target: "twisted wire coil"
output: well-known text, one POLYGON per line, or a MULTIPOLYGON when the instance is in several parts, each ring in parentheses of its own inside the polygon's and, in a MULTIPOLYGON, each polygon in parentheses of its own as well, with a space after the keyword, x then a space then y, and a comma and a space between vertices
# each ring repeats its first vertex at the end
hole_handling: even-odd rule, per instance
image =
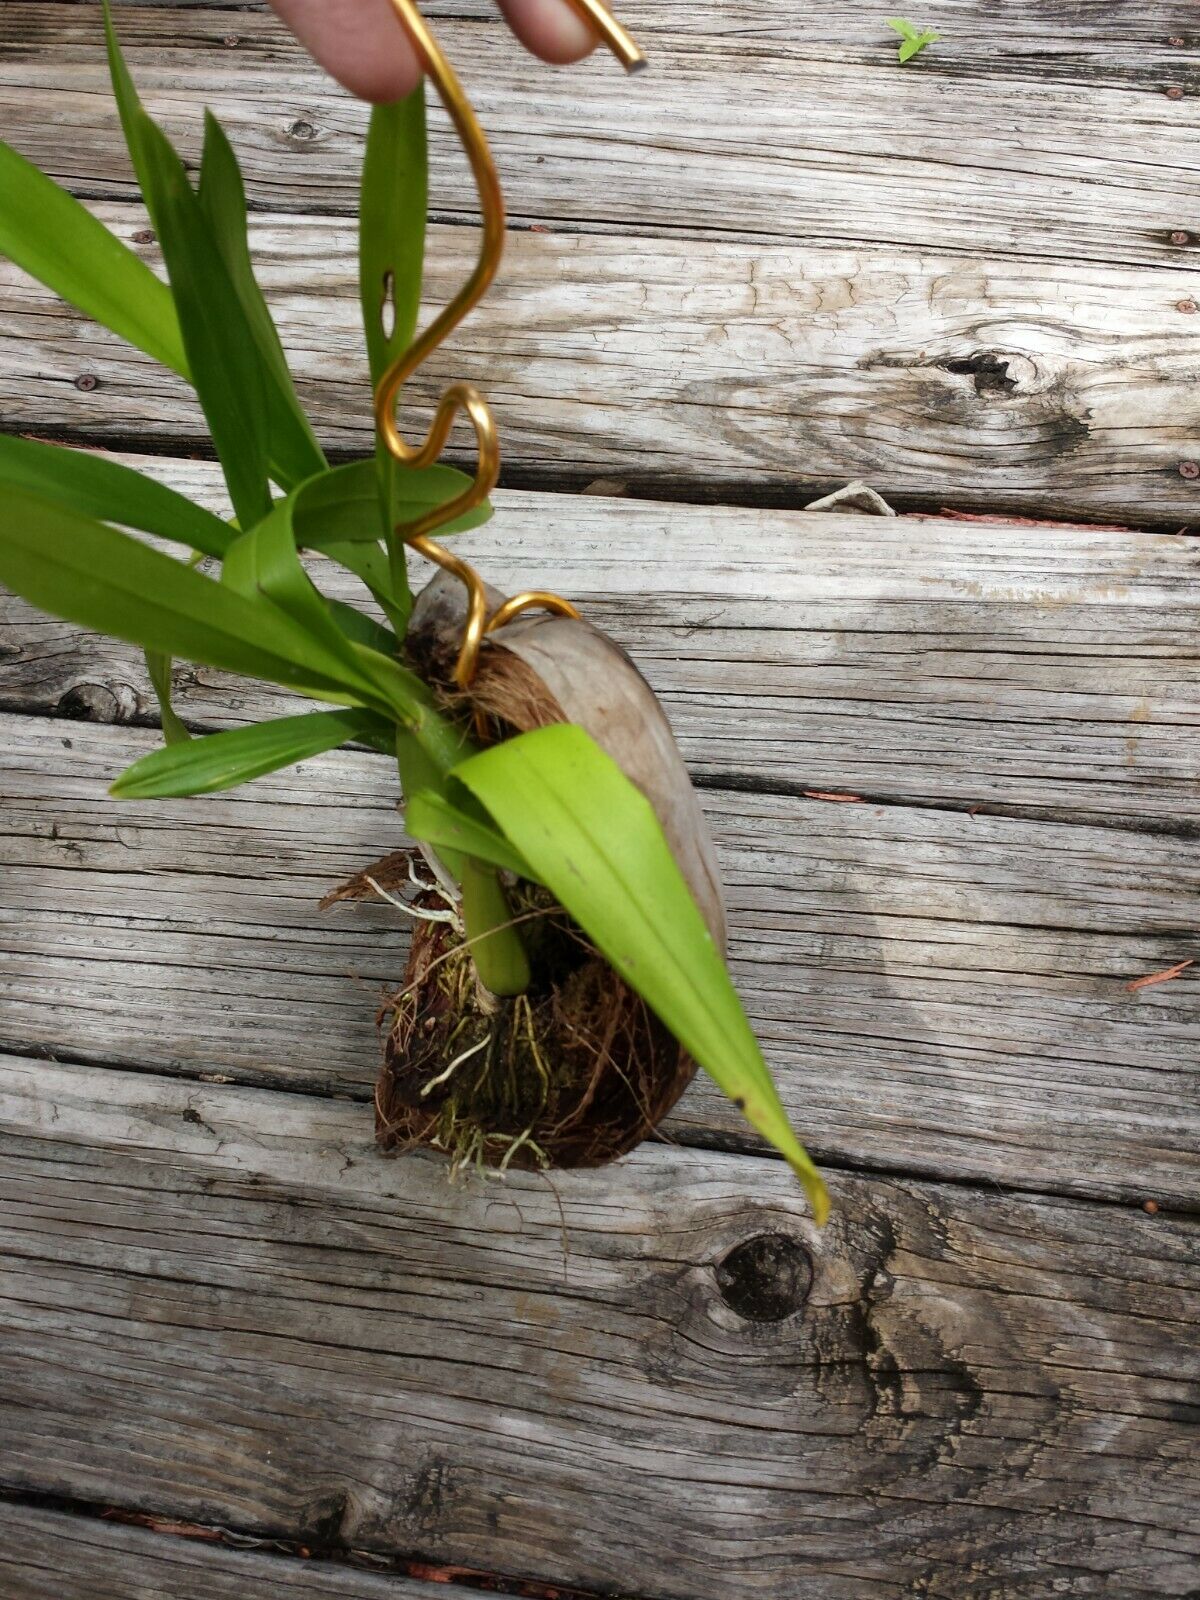
MULTIPOLYGON (((411 523, 398 525, 396 533, 405 543, 461 581, 467 590, 468 616, 453 678, 462 689, 472 682, 484 637, 531 607, 576 617, 580 614, 570 602, 547 591, 529 590, 508 599, 489 616, 483 580, 473 567, 430 537, 436 530, 480 505, 492 491, 499 475, 500 453, 495 423, 487 400, 475 385, 457 381, 443 391, 425 439, 420 445, 410 445, 400 433, 395 413, 403 386, 480 301, 494 279, 504 249, 505 205, 496 170, 482 127, 454 71, 413 0, 388 0, 409 36, 462 143, 478 193, 483 222, 478 261, 461 290, 382 374, 375 392, 375 424, 387 450, 401 467, 429 467, 440 457, 459 412, 464 413, 474 429, 478 461, 473 482, 459 495, 411 523)), ((630 72, 645 65, 644 57, 630 36, 598 0, 568 0, 630 72)))

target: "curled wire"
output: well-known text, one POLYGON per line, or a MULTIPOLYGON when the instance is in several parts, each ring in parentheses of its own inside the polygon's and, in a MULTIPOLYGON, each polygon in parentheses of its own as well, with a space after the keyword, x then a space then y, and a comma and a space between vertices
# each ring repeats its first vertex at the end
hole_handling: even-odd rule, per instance
MULTIPOLYGON (((397 526, 396 533, 405 543, 459 579, 467 589, 468 615, 453 678, 462 689, 472 682, 484 636, 534 606, 574 617, 580 614, 570 602, 546 591, 528 591, 508 599, 489 617, 484 583, 473 567, 429 536, 482 503, 494 488, 499 474, 500 454, 496 428, 488 403, 475 385, 456 381, 442 393, 427 434, 421 445, 410 445, 400 434, 395 412, 403 385, 476 306, 493 281, 501 259, 505 233, 505 204, 487 140, 458 78, 413 0, 388 0, 414 45, 465 150, 478 192, 482 217, 482 233, 477 264, 456 296, 381 376, 375 392, 375 425, 389 453, 401 466, 426 467, 439 459, 459 411, 466 414, 476 435, 477 463, 473 482, 459 495, 412 522, 397 526)), ((575 10, 589 22, 629 72, 646 64, 636 43, 598 0, 569 0, 575 10)))

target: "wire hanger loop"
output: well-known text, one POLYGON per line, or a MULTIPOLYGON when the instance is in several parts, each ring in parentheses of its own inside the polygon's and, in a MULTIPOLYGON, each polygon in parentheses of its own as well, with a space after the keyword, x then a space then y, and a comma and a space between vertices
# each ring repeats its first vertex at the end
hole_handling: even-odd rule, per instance
MULTIPOLYGON (((473 427, 478 451, 474 481, 459 495, 412 522, 398 525, 395 531, 405 544, 459 579, 467 589, 468 616, 454 672, 455 685, 464 689, 473 681, 484 636, 534 607, 576 617, 580 614, 570 602, 546 591, 530 590, 508 599, 489 616, 483 580, 470 564, 430 537, 440 528, 479 506, 493 490, 499 476, 500 452, 496 427, 488 402, 475 384, 453 382, 441 395, 424 441, 412 446, 401 434, 395 414, 403 387, 423 363, 440 347, 485 295, 499 268, 505 237, 505 205, 497 173, 485 135, 461 83, 413 0, 388 0, 417 51, 466 153, 479 198, 482 222, 479 258, 459 292, 383 373, 376 387, 374 409, 378 434, 399 466, 421 468, 438 461, 457 417, 463 412, 473 427)), ((599 0, 568 0, 628 71, 640 70, 646 60, 634 41, 599 0)))

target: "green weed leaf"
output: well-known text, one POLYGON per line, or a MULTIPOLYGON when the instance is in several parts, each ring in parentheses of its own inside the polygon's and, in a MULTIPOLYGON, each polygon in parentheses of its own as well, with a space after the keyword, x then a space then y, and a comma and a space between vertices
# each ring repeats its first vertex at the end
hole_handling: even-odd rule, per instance
POLYGON ((482 803, 501 832, 612 963, 751 1122, 784 1155, 802 1183, 819 1223, 828 1213, 828 1197, 821 1178, 789 1126, 768 1071, 723 962, 649 804, 615 763, 581 728, 560 724, 519 736, 476 755, 454 769, 453 775, 482 803))
POLYGON ((939 40, 940 35, 932 30, 918 30, 912 23, 902 18, 888 18, 887 25, 900 35, 903 41, 898 50, 898 58, 901 63, 905 63, 920 53, 926 46, 939 40))

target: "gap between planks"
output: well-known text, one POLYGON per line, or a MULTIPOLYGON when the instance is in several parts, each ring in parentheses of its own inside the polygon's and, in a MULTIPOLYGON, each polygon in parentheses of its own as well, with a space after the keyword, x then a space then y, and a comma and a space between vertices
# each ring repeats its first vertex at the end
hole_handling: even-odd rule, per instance
MULTIPOLYGON (((727 787, 850 792, 901 804, 1003 809, 1024 815, 1194 834, 1200 824, 1194 737, 1200 725, 1200 606, 1196 541, 1064 527, 1050 528, 662 505, 598 497, 500 492, 492 525, 456 542, 507 593, 544 583, 575 600, 635 656, 670 715, 689 767, 700 783, 727 787)), ((20 602, 0 597, 0 704, 12 711, 63 712, 104 720, 156 720, 157 710, 139 651, 38 615, 20 602)), ((297 711, 305 703, 282 691, 181 664, 174 673, 178 710, 196 726, 215 726, 297 711)), ((210 463, 126 456, 121 459, 222 513, 227 511, 219 469, 210 463)), ((357 602, 363 591, 343 570, 323 561, 316 576, 328 593, 357 602)))
MULTIPOLYGON (((1014 25, 1013 50, 1032 49, 1040 32, 1050 59, 1087 55, 1086 84, 1046 82, 1035 96, 998 49, 982 78, 954 85, 951 46, 934 67, 828 60, 828 49, 782 38, 778 8, 757 0, 708 17, 650 8, 641 20, 662 34, 658 92, 632 91, 606 62, 543 76, 478 16, 449 26, 451 45, 483 78, 483 99, 517 212, 567 226, 592 226, 599 194, 619 201, 614 239, 519 236, 514 286, 491 305, 460 353, 503 406, 512 467, 526 481, 574 482, 615 470, 646 492, 802 495, 863 473, 907 507, 953 503, 1169 527, 1195 518, 1200 486, 1178 470, 1200 454, 1200 420, 1188 382, 1200 331, 1178 307, 1196 304, 1190 148, 1197 136, 1194 99, 1166 100, 1160 78, 1180 61, 1165 9, 1141 20, 1136 52, 1146 76, 1137 90, 1099 83, 1094 59, 1107 35, 1101 14, 1040 10, 1036 29, 1014 25), (753 232, 766 217, 778 233, 749 246, 641 237, 649 230, 711 232, 715 220, 753 232), (596 160, 598 128, 613 129, 606 161, 596 160), (737 116, 713 119, 737 84, 737 116), (899 232, 883 244, 880 217, 899 232), (1124 227, 1123 246, 1101 239, 1124 227)), ((354 205, 364 113, 328 84, 270 16, 243 14, 236 35, 219 12, 142 6, 127 11, 125 32, 149 102, 180 136, 194 137, 206 97, 233 124, 258 202, 276 210, 354 205)), ((10 2, 0 33, 0 118, 10 139, 78 187, 111 196, 127 190, 94 19, 80 6, 10 2)), ((13 353, 23 391, 0 399, 20 427, 73 427, 108 433, 176 428, 176 443, 195 442, 196 415, 172 388, 127 371, 102 341, 65 339, 60 327, 32 361, 13 353), (86 401, 68 386, 85 354, 101 361, 101 387, 86 401)), ((365 440, 366 409, 324 374, 345 368, 342 340, 330 352, 325 330, 350 325, 296 293, 300 282, 327 277, 329 229, 308 218, 319 237, 282 286, 307 379, 334 443, 365 440)), ((443 139, 434 133, 435 192, 466 203, 443 139)), ((995 34, 996 21, 974 4, 957 8, 958 42, 995 34)), ((882 23, 864 4, 840 20, 854 50, 882 23)), ((286 218, 272 217, 262 235, 291 237, 286 218)), ((829 8, 814 23, 822 39, 836 21, 829 8)))
MULTIPOLYGON (((127 1525, 103 1513, 103 1508, 54 1509, 0 1499, 0 1588, 10 1600, 207 1600, 304 1600, 452 1600, 480 1592, 476 1587, 443 1586, 440 1578, 421 1582, 392 1572, 357 1571, 329 1558, 310 1560, 291 1553, 255 1549, 260 1544, 270 1549, 272 1541, 238 1536, 235 1531, 155 1520, 166 1525, 162 1531, 127 1525)), ((576 1600, 563 1591, 561 1600, 576 1600)))
MULTIPOLYGON (((1042 265, 1035 270, 1001 261, 794 246, 741 246, 525 233, 514 235, 494 294, 412 385, 412 404, 425 408, 451 379, 476 381, 494 400, 509 477, 579 486, 603 476, 655 497, 810 499, 836 481, 864 476, 900 504, 999 510, 1177 529, 1200 519, 1200 482, 1181 475, 1180 465, 1200 456, 1200 420, 1191 383, 1200 336, 1186 277, 1169 286, 1154 269, 1042 265)), ((12 266, 0 263, 0 413, 9 432, 142 437, 164 450, 208 449, 204 420, 187 385, 61 305, 12 266)), ((251 243, 306 405, 326 446, 337 453, 370 453, 371 419, 359 313, 353 228, 342 222, 274 217, 255 221, 251 243)), ((462 230, 433 228, 428 268, 428 311, 454 293, 470 248, 462 230)), ((96 212, 158 269, 162 266, 137 208, 104 204, 96 212)))

